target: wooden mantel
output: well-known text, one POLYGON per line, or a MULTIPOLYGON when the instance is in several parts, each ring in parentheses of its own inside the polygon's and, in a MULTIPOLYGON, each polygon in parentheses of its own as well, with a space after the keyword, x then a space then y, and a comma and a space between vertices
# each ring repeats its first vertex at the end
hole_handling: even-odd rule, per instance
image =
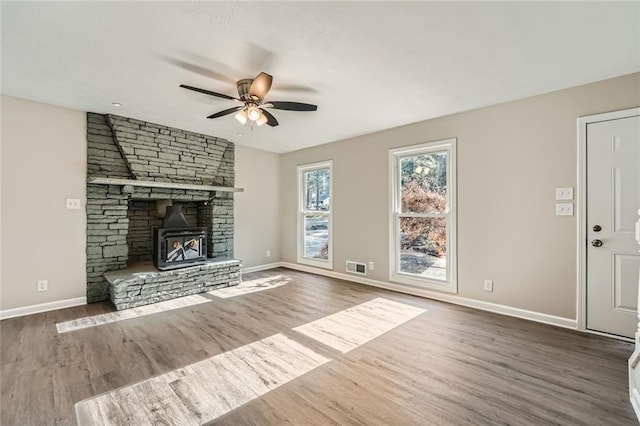
POLYGON ((230 192, 244 192, 243 188, 216 186, 192 184, 186 184, 166 182, 150 181, 130 179, 107 178, 101 177, 88 178, 88 184, 117 185, 127 186, 126 185, 143 187, 156 188, 181 189, 186 190, 211 191, 230 192))

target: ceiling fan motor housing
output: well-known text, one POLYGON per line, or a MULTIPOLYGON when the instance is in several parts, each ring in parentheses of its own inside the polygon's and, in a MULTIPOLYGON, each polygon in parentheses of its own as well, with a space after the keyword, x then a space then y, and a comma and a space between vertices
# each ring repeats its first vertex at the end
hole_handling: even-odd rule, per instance
POLYGON ((253 79, 242 79, 237 82, 237 88, 239 96, 241 100, 246 102, 251 101, 253 100, 250 94, 250 88, 253 81, 253 79))

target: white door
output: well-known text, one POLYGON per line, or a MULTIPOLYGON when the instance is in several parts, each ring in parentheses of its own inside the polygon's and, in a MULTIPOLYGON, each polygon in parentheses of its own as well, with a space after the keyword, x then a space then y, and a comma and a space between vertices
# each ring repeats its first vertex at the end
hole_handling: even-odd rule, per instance
POLYGON ((629 117, 587 124, 586 152, 587 156, 587 212, 586 216, 587 256, 587 329, 633 338, 637 327, 637 312, 640 257, 635 239, 635 224, 640 203, 640 116, 629 117))

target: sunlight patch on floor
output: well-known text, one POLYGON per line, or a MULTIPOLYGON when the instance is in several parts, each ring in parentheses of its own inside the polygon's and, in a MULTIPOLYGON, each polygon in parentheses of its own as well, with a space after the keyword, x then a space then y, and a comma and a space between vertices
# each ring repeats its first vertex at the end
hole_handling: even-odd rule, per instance
POLYGON ((169 424, 184 425, 199 425, 209 422, 330 361, 312 350, 281 334, 272 336, 153 378, 78 402, 75 407, 79 425, 169 424))
POLYGON ((382 298, 375 299, 292 329, 343 353, 346 353, 410 320, 427 311, 419 308, 382 298))
MULTIPOLYGON (((59 334, 115 322, 154 314, 195 305, 211 302, 211 299, 201 295, 195 294, 139 307, 91 316, 59 323, 55 324, 59 334)), ((221 288, 206 293, 206 294, 222 298, 228 298, 279 287, 287 284, 293 280, 283 275, 246 281, 236 286, 221 288)))
POLYGON ((186 307, 211 302, 211 300, 196 294, 138 307, 124 310, 96 315, 59 323, 55 324, 59 333, 65 333, 77 330, 101 325, 129 319, 135 318, 186 307))
POLYGON ((237 296, 270 289, 282 286, 288 284, 292 279, 282 275, 272 276, 272 277, 256 279, 243 282, 236 286, 223 288, 208 292, 210 295, 222 298, 229 298, 237 296))

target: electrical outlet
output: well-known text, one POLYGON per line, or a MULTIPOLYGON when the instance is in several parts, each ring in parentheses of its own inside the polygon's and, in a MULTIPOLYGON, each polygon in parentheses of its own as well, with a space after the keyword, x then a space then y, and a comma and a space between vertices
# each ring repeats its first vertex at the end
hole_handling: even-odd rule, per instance
POLYGON ((374 263, 375 262, 368 262, 368 267, 370 271, 373 271, 375 266, 374 263))
POLYGON ((556 216, 573 216, 573 203, 557 203, 556 206, 556 216))
POLYGON ((79 209, 81 208, 81 204, 80 199, 76 199, 68 198, 66 200, 66 209, 79 209))
POLYGON ((40 292, 44 292, 48 290, 48 280, 38 280, 37 285, 37 291, 40 292))
POLYGON ((271 257, 271 252, 272 251, 268 250, 266 252, 266 257, 271 257))
POLYGON ((484 280, 484 284, 483 287, 484 291, 492 292, 493 290, 493 281, 491 280, 484 280))

